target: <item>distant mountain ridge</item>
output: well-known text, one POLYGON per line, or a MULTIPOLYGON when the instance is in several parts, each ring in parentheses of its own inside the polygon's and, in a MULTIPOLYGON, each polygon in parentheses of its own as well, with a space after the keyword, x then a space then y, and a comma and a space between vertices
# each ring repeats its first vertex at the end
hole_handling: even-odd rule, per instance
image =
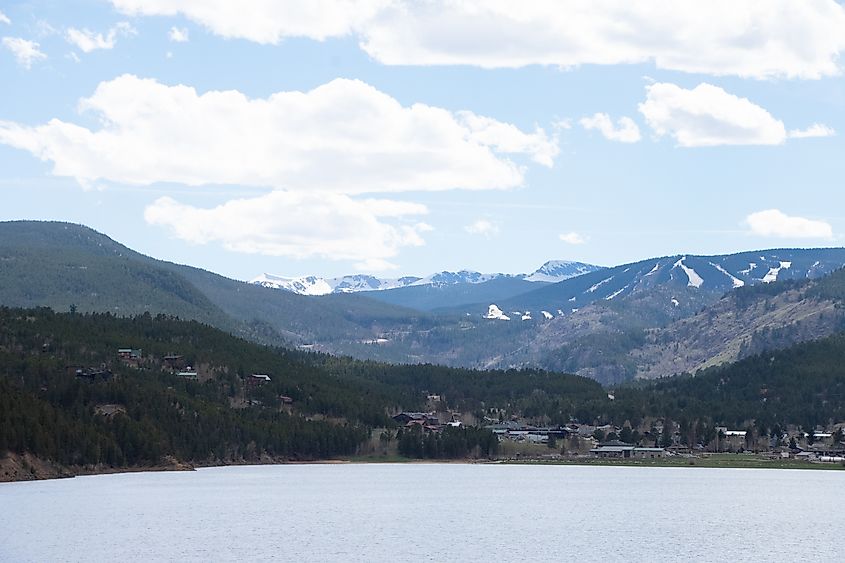
POLYGON ((348 293, 391 290, 407 287, 429 286, 440 287, 461 284, 481 284, 502 278, 538 283, 556 283, 583 274, 603 269, 599 266, 579 262, 560 260, 549 260, 531 274, 507 274, 501 273, 485 274, 480 272, 467 270, 438 272, 425 277, 409 276, 398 278, 380 278, 372 275, 360 274, 329 278, 311 275, 294 278, 265 273, 253 278, 250 282, 267 288, 280 289, 303 295, 326 295, 332 293, 348 293))
MULTIPOLYGON (((663 293, 663 305, 669 310, 673 308, 697 308, 732 289, 777 281, 818 278, 845 265, 845 248, 822 248, 818 249, 775 249, 744 252, 726 255, 677 255, 649 259, 592 272, 515 296, 496 305, 507 311, 533 311, 544 309, 559 315, 566 315, 592 303, 618 301, 628 298, 639 299, 645 294, 663 293)), ((471 313, 482 314, 487 311, 488 303, 480 303, 471 313)))

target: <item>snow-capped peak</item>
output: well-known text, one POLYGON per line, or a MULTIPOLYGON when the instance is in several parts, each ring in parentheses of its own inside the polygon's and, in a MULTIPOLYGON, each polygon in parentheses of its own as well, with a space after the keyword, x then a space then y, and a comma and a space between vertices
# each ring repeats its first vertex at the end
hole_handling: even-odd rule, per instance
POLYGON ((552 260, 546 262, 538 269, 532 273, 523 277, 524 280, 534 282, 556 283, 583 274, 598 270, 600 267, 594 265, 577 262, 561 260, 552 260))
POLYGON ((416 277, 407 277, 383 280, 369 275, 351 275, 335 278, 323 278, 315 276, 306 276, 295 278, 290 278, 264 273, 249 282, 265 287, 290 291, 302 295, 324 295, 332 293, 346 293, 389 289, 411 285, 421 279, 416 277))
POLYGON ((386 290, 410 286, 430 286, 441 287, 459 284, 479 284, 501 278, 507 278, 532 282, 554 283, 600 269, 598 266, 577 262, 555 260, 547 262, 532 274, 506 274, 500 273, 486 274, 471 270, 445 271, 438 272, 425 277, 408 276, 395 279, 383 279, 364 274, 350 275, 334 278, 324 278, 316 276, 288 277, 264 273, 250 281, 252 283, 275 289, 281 289, 304 295, 323 295, 331 293, 343 293, 386 290))

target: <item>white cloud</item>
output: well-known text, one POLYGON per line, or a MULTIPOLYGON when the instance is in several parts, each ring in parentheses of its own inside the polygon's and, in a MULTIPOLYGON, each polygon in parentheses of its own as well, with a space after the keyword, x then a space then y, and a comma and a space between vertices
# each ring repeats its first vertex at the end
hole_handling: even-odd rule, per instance
POLYGON ((835 136, 836 133, 834 129, 824 124, 815 123, 808 128, 801 130, 793 130, 789 131, 788 136, 791 138, 809 138, 828 137, 835 136))
POLYGON ((425 205, 382 199, 361 199, 359 194, 460 189, 479 190, 514 188, 523 184, 525 168, 506 156, 514 153, 550 166, 558 145, 540 129, 525 133, 512 125, 468 112, 454 112, 421 104, 407 106, 361 81, 338 79, 307 92, 282 92, 254 100, 237 91, 198 92, 188 86, 166 86, 154 80, 125 75, 100 84, 92 96, 79 102, 79 110, 93 115, 94 129, 55 118, 37 127, 0 120, 0 143, 23 149, 53 165, 54 175, 75 178, 82 186, 98 186, 102 181, 138 185, 170 182, 188 185, 228 185, 272 188, 267 195, 249 199, 234 199, 209 210, 162 197, 147 208, 145 218, 151 224, 167 227, 176 237, 199 244, 218 243, 233 251, 295 257, 313 256, 353 261, 366 270, 385 269, 402 248, 422 245, 429 226, 409 219, 426 213, 425 205))
POLYGON ((11 20, 1 11, 0 12, 0 23, 8 24, 10 25, 11 24, 11 20))
POLYGON ((731 94, 719 87, 704 83, 690 90, 668 83, 656 83, 646 87, 648 99, 639 105, 639 110, 657 136, 671 135, 681 147, 693 147, 727 145, 776 145, 785 142, 787 135, 783 122, 773 117, 768 111, 746 99, 731 94))
POLYGON ((176 237, 197 244, 216 242, 235 252, 299 258, 315 257, 357 261, 359 269, 374 270, 392 269, 390 261, 404 247, 425 245, 420 234, 431 229, 426 223, 394 223, 399 219, 428 213, 424 205, 388 200, 356 200, 342 194, 311 194, 278 190, 260 197, 233 200, 209 209, 182 204, 168 197, 162 197, 146 208, 144 216, 149 224, 167 227, 176 237))
POLYGON ((338 79, 307 92, 280 92, 263 99, 251 99, 237 91, 212 91, 201 94, 187 86, 169 86, 127 74, 100 84, 92 96, 80 102, 80 110, 94 113, 101 127, 94 130, 54 118, 40 127, 0 121, 0 143, 27 150, 44 161, 52 162, 54 175, 73 177, 83 184, 104 180, 143 185, 158 182, 172 182, 190 185, 229 184, 341 192, 349 194, 452 189, 505 189, 522 185, 525 169, 500 153, 523 154, 548 164, 557 145, 540 130, 527 135, 507 124, 469 114, 459 114, 423 104, 403 106, 393 98, 360 81, 338 79))
POLYGON ((120 22, 113 27, 109 29, 105 35, 93 32, 87 29, 83 29, 69 28, 66 33, 66 40, 85 53, 89 53, 95 50, 103 49, 106 50, 114 48, 119 36, 129 36, 136 35, 137 31, 127 22, 120 22))
POLYGON ((171 27, 168 36, 171 41, 180 43, 189 41, 189 33, 187 28, 183 28, 171 27))
POLYGON ((586 243, 588 239, 582 235, 576 232, 568 232, 570 233, 560 234, 558 238, 562 241, 572 245, 578 245, 586 243))
POLYGON ((639 129, 635 122, 629 117, 622 117, 617 120, 617 124, 614 125, 609 115, 605 113, 597 113, 590 117, 584 117, 578 121, 585 129, 590 130, 598 129, 604 137, 610 140, 626 143, 635 143, 641 140, 641 137, 639 129))
POLYGON ((29 70, 33 63, 38 61, 47 59, 47 55, 40 51, 40 47, 39 43, 15 37, 3 37, 2 42, 3 46, 13 53, 19 65, 29 70))
POLYGON ((547 167, 553 167, 554 159, 559 153, 559 147, 556 139, 548 137, 542 128, 537 127, 533 133, 525 133, 512 124, 504 123, 488 117, 480 116, 468 111, 459 111, 456 115, 460 124, 469 130, 471 138, 479 143, 495 148, 498 152, 528 154, 536 162, 547 167))
POLYGON ((479 219, 470 224, 465 226, 464 229, 467 233, 489 237, 498 234, 500 230, 500 228, 498 224, 486 219, 479 219))
POLYGON ((318 40, 347 35, 375 15, 384 6, 391 0, 310 0, 306 2, 299 0, 254 0, 247 5, 229 0, 110 0, 117 9, 128 15, 148 15, 171 16, 181 14, 218 35, 228 38, 241 38, 263 44, 275 44, 288 37, 307 37, 318 40))
POLYGON ((526 3, 507 0, 314 0, 308 3, 291 0, 255 0, 248 9, 227 0, 110 0, 119 10, 132 15, 182 15, 224 37, 239 38, 273 45, 288 37, 309 37, 317 40, 354 35, 368 54, 381 63, 403 65, 473 65, 487 68, 520 67, 534 64, 567 67, 588 64, 624 64, 652 62, 659 68, 695 73, 762 78, 782 77, 811 79, 840 74, 839 59, 845 47, 845 8, 835 0, 777 0, 737 2, 733 0, 686 0, 638 2, 627 0, 534 0, 526 3))
POLYGON ((771 209, 752 213, 746 217, 745 222, 750 228, 752 233, 760 236, 784 238, 806 238, 829 239, 833 238, 833 231, 831 225, 827 222, 799 217, 789 216, 777 209, 771 209))

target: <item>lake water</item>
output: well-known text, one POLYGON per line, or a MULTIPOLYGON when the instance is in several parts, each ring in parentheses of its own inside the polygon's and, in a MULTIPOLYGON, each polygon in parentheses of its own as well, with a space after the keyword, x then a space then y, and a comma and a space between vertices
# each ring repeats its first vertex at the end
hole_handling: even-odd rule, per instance
POLYGON ((304 561, 681 561, 844 561, 845 472, 781 470, 432 464, 345 464, 230 467, 203 469, 195 472, 119 474, 37 482, 0 484, 0 561, 224 561, 257 560, 304 561))

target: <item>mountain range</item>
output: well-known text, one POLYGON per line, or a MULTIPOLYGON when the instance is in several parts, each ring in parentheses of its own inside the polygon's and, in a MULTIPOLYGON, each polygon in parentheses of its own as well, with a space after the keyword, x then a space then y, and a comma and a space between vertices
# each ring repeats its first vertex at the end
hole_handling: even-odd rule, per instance
POLYGON ((434 363, 458 367, 491 368, 531 367, 577 373, 607 383, 693 371, 756 353, 826 336, 842 329, 845 276, 835 271, 845 265, 845 248, 777 249, 711 256, 676 255, 602 269, 580 263, 550 262, 531 274, 517 276, 446 272, 388 289, 361 291, 341 288, 342 280, 326 295, 306 295, 233 280, 197 268, 160 261, 138 253, 87 227, 68 223, 0 222, 0 305, 24 307, 48 306, 58 311, 98 311, 123 316, 147 312, 197 320, 257 342, 400 363, 434 363), (549 281, 575 273, 579 268, 594 269, 556 283, 549 281))
POLYGON ((499 279, 517 280, 540 283, 556 283, 580 275, 601 269, 601 267, 590 264, 561 260, 550 260, 530 274, 505 274, 501 273, 487 274, 469 270, 451 271, 442 271, 425 277, 407 276, 392 279, 380 278, 370 275, 358 274, 332 278, 319 277, 314 275, 292 278, 265 273, 252 279, 251 283, 274 289, 280 289, 303 295, 324 295, 332 293, 349 293, 369 291, 381 291, 409 287, 429 286, 440 287, 463 284, 480 284, 499 279))

